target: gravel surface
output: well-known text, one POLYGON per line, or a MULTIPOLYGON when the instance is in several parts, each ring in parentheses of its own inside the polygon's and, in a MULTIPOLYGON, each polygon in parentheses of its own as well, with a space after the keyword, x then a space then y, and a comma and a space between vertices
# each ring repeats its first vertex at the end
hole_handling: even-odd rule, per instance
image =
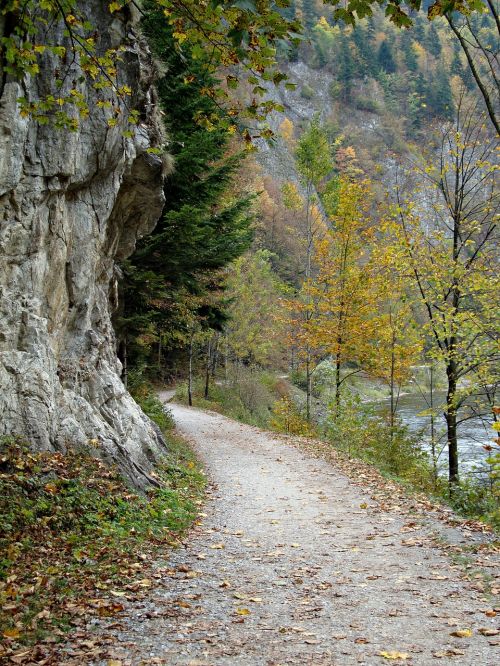
POLYGON ((499 614, 495 618, 495 597, 475 589, 432 540, 428 527, 398 512, 382 510, 370 496, 329 463, 310 456, 270 434, 215 414, 170 404, 179 430, 192 442, 213 484, 202 518, 182 547, 173 551, 167 562, 156 565, 157 585, 146 600, 131 606, 118 628, 99 629, 114 639, 116 659, 125 664, 159 664, 201 666, 238 665, 273 666, 298 664, 347 666, 351 664, 429 664, 492 665, 500 663, 499 614))

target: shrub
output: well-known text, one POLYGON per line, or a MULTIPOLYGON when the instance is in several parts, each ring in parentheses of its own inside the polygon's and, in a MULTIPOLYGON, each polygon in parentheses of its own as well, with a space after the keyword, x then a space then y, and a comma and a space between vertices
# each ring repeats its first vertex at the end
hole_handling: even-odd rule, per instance
POLYGON ((314 96, 314 91, 312 87, 307 84, 304 84, 301 89, 301 97, 307 100, 311 100, 314 96))
POLYGON ((383 109, 380 103, 376 100, 369 98, 359 96, 354 99, 354 105, 358 110, 374 113, 381 113, 383 109))
POLYGON ((432 472, 427 457, 418 444, 419 439, 418 435, 411 435, 406 427, 398 422, 391 428, 388 420, 376 413, 373 406, 361 402, 360 398, 346 392, 341 398, 340 413, 335 417, 335 406, 331 405, 323 426, 326 437, 337 447, 351 456, 355 456, 374 464, 384 472, 407 479, 423 487, 432 488, 432 472))

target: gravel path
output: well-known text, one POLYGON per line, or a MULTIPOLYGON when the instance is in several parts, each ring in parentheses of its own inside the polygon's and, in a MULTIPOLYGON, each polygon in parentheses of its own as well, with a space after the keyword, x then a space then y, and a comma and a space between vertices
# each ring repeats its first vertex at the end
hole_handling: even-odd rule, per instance
POLYGON ((493 617, 495 602, 463 581, 459 570, 432 542, 425 528, 399 513, 383 511, 365 494, 330 464, 307 455, 266 433, 215 414, 170 404, 179 430, 192 442, 214 484, 201 524, 196 527, 183 547, 173 552, 166 566, 157 568, 158 585, 147 600, 131 608, 122 628, 113 630, 118 643, 117 656, 125 664, 160 664, 200 666, 244 665, 253 666, 383 664, 429 664, 492 665, 500 663, 499 637, 494 635, 500 615, 493 617), (456 631, 465 633, 465 637, 451 636, 456 631), (490 636, 482 635, 478 629, 489 630, 490 636))

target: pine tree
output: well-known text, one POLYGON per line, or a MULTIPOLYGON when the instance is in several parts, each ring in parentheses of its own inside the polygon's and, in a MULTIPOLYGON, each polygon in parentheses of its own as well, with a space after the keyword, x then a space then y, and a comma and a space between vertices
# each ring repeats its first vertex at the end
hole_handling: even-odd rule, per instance
POLYGON ((352 82, 354 77, 355 65, 351 49, 351 43, 345 31, 342 31, 339 41, 339 60, 337 73, 337 77, 342 86, 342 97, 344 101, 350 101, 352 90, 352 82))
POLYGON ((411 31, 406 31, 402 33, 401 42, 401 48, 403 52, 405 65, 410 72, 418 72, 418 60, 415 51, 413 47, 413 37, 411 31))
POLYGON ((454 102, 449 80, 449 74, 443 66, 439 66, 434 77, 433 77, 430 89, 429 101, 432 111, 437 115, 446 119, 452 119, 454 116, 454 102))
POLYGON ((440 56, 442 49, 438 31, 435 24, 431 22, 425 34, 425 38, 423 44, 428 52, 436 58, 440 56))
POLYGON ((392 50, 387 40, 383 40, 381 44, 378 52, 377 59, 380 69, 387 73, 394 73, 396 70, 396 65, 393 57, 392 50))
POLYGON ((213 296, 221 290, 222 281, 216 272, 245 251, 252 239, 249 197, 228 197, 227 192, 241 159, 240 155, 225 157, 228 146, 229 134, 223 124, 218 124, 217 120, 224 120, 224 113, 210 97, 202 93, 214 83, 202 59, 194 59, 176 49, 170 26, 160 19, 157 11, 150 11, 142 24, 155 54, 165 65, 167 72, 158 85, 160 104, 167 118, 171 152, 175 160, 175 171, 166 181, 164 188, 166 202, 162 217, 153 233, 139 242, 135 253, 123 266, 123 310, 117 327, 122 343, 122 357, 127 352, 129 362, 138 363, 150 354, 149 348, 152 340, 156 340, 160 348, 162 335, 171 340, 180 340, 197 316, 204 326, 220 327, 224 319, 224 301, 213 296), (205 124, 213 121, 209 132, 205 124))

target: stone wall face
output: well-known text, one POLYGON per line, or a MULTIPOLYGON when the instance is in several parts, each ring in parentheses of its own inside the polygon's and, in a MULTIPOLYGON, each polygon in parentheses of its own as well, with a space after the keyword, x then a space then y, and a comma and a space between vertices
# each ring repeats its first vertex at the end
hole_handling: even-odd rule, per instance
MULTIPOLYGON (((90 440, 104 458, 116 462, 137 487, 147 485, 152 464, 162 451, 164 445, 151 422, 146 418, 122 385, 111 318, 117 296, 117 261, 132 253, 136 239, 148 233, 158 221, 163 205, 163 166, 160 158, 146 151, 160 131, 155 122, 155 94, 152 85, 152 60, 132 16, 110 16, 102 0, 80 0, 87 17, 98 29, 100 50, 121 44, 126 46, 118 74, 119 85, 128 85, 134 93, 126 103, 142 113, 132 138, 123 138, 127 115, 125 111, 116 127, 109 127, 105 115, 110 112, 97 107, 97 92, 83 80, 77 63, 72 63, 66 85, 78 88, 87 98, 90 113, 75 133, 21 118, 17 102, 20 95, 34 100, 51 87, 55 64, 47 54, 40 75, 20 82, 4 78, 0 90, 0 435, 21 434, 37 449, 64 450, 68 447, 88 446, 90 440)), ((52 42, 65 43, 61 26, 53 26, 52 42)))

